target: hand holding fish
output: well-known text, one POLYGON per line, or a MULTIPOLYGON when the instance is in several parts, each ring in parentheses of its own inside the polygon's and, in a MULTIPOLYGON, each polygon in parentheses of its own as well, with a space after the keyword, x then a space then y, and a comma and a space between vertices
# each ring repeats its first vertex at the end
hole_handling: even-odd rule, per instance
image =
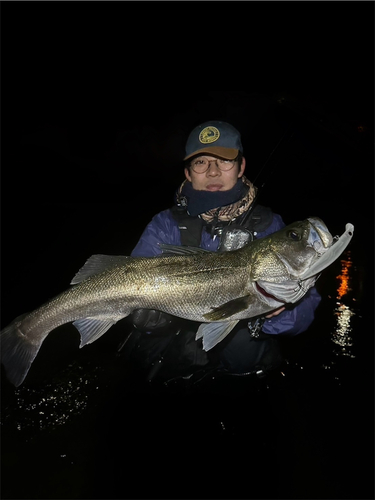
POLYGON ((277 309, 271 313, 265 316, 266 318, 270 318, 276 316, 278 316, 281 312, 285 310, 284 306, 277 309))

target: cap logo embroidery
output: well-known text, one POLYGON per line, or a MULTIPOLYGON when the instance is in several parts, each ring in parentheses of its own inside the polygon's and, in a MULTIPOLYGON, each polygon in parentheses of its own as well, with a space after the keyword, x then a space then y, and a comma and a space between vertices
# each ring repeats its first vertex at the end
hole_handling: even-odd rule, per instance
POLYGON ((208 144, 217 141, 220 136, 220 132, 217 128, 212 126, 207 126, 209 127, 206 127, 200 132, 199 137, 199 141, 204 144, 208 144))

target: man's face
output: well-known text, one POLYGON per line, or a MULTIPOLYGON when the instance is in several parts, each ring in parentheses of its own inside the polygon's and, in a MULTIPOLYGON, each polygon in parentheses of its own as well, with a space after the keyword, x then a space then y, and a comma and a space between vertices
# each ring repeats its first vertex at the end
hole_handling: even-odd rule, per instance
MULTIPOLYGON (((222 161, 224 161, 212 156, 202 155, 193 159, 190 168, 185 168, 185 177, 192 183, 192 187, 196 190, 211 191, 227 191, 234 187, 237 181, 244 173, 246 163, 245 158, 243 158, 240 166, 238 162, 234 162, 234 166, 228 170, 219 169, 222 161), (193 170, 194 164, 199 165, 206 164, 208 160, 208 167, 206 171, 202 173, 193 170)), ((223 168, 227 168, 224 164, 223 168)))

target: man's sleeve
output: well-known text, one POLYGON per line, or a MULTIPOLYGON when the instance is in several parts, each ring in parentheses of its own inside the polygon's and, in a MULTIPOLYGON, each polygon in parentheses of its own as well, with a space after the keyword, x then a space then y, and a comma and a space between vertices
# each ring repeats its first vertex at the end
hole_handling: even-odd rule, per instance
POLYGON ((181 245, 180 235, 177 223, 173 218, 169 209, 154 216, 150 223, 146 227, 141 236, 137 244, 133 250, 130 256, 140 257, 138 256, 149 257, 158 255, 162 253, 159 245, 160 243, 177 245, 181 245))

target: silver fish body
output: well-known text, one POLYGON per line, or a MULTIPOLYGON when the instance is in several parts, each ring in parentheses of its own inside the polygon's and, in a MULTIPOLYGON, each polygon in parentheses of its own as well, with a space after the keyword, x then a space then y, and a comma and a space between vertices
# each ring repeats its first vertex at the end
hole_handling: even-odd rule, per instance
POLYGON ((335 243, 325 224, 319 218, 310 218, 304 221, 294 223, 267 237, 253 241, 242 248, 230 252, 216 253, 189 248, 164 246, 165 255, 150 258, 138 257, 93 255, 70 283, 74 285, 35 310, 19 317, 1 331, 1 357, 9 380, 17 386, 22 383, 46 336, 60 325, 71 322, 77 327, 81 336, 81 347, 96 340, 118 321, 140 308, 156 309, 183 318, 202 323, 197 332, 197 339, 203 336, 203 349, 209 350, 226 336, 239 320, 264 315, 280 306, 300 300, 315 282, 320 272, 339 256, 349 242, 354 228, 350 223, 340 241, 335 243), (308 272, 315 267, 316 272, 308 272))

